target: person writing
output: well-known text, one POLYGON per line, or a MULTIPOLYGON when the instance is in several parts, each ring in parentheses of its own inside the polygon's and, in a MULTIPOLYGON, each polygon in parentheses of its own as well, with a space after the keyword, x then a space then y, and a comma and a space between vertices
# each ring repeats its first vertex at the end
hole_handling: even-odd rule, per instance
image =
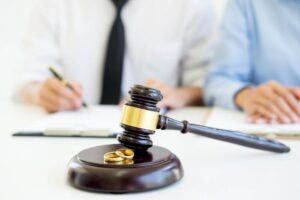
POLYGON ((175 108, 198 104, 202 101, 202 92, 201 87, 205 73, 205 67, 212 52, 211 37, 214 31, 214 19, 210 2, 202 0, 148 0, 144 1, 122 0, 103 0, 99 1, 89 0, 76 1, 66 0, 42 0, 34 11, 25 39, 25 72, 21 82, 19 93, 20 98, 25 102, 40 105, 49 112, 55 112, 63 110, 73 110, 81 107, 83 98, 88 104, 118 104, 127 94, 128 89, 134 84, 141 84, 161 90, 165 96, 161 106, 175 108), (51 75, 48 70, 49 65, 56 67, 57 71, 65 77, 74 90, 72 91, 51 75))
POLYGON ((300 45, 300 1, 258 0, 230 0, 228 6, 222 28, 222 34, 219 47, 205 84, 205 100, 208 105, 214 105, 234 109, 242 109, 248 114, 250 123, 283 123, 287 124, 300 122, 300 59, 299 55, 300 45))

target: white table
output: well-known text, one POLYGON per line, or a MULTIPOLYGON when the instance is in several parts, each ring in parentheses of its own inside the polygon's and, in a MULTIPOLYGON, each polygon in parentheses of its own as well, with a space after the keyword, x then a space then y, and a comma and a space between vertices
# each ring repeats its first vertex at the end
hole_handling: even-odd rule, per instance
MULTIPOLYGON (((51 199, 77 200, 88 199, 132 199, 142 200, 147 199, 151 200, 166 199, 207 199, 211 200, 228 199, 232 200, 249 199, 276 199, 300 200, 300 141, 283 141, 292 147, 291 153, 282 155, 244 148, 239 146, 204 138, 190 134, 184 135, 176 132, 166 131, 158 131, 152 138, 155 144, 169 149, 181 159, 185 172, 185 176, 180 182, 165 188, 149 192, 119 195, 92 193, 75 189, 67 184, 66 179, 67 165, 72 156, 86 148, 105 144, 116 143, 115 139, 54 138, 11 138, 11 132, 28 123, 47 115, 38 108, 18 105, 7 105, 0 109, 0 159, 0 200, 28 199, 32 200, 51 199)), ((210 109, 204 108, 190 108, 171 113, 171 116, 180 119, 187 119, 193 122, 203 123, 210 109)))

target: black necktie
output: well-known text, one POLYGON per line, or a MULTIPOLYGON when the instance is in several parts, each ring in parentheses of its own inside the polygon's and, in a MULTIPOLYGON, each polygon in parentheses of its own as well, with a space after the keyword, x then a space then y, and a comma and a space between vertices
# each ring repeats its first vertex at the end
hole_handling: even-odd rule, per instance
POLYGON ((105 62, 103 80, 102 93, 101 104, 118 104, 120 99, 121 90, 121 86, 123 66, 125 46, 125 33, 124 28, 121 17, 121 10, 128 0, 112 0, 116 7, 117 12, 115 20, 112 27, 108 43, 105 62))

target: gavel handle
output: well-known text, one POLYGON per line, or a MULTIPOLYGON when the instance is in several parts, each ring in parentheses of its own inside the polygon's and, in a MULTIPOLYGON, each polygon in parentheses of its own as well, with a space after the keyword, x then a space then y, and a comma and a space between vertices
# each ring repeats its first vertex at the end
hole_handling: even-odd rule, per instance
POLYGON ((164 116, 160 116, 159 122, 157 128, 164 130, 179 130, 183 133, 188 133, 188 132, 207 137, 228 142, 252 148, 268 151, 279 153, 286 153, 290 151, 290 148, 284 144, 276 141, 262 137, 257 136, 234 131, 225 130, 213 128, 195 124, 191 124, 187 121, 181 122, 171 118, 164 116))

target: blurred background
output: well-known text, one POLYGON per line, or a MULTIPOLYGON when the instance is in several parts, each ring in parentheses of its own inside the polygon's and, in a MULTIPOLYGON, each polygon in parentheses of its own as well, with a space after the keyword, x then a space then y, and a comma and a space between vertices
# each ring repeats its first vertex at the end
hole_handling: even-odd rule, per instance
MULTIPOLYGON (((20 73, 22 66, 23 59, 22 56, 22 37, 24 33, 26 27, 28 23, 28 19, 31 11, 36 2, 41 0, 0 0, 0 67, 1 71, 0 84, 0 105, 5 105, 11 101, 15 85, 20 73)), ((224 6, 227 0, 213 0, 216 13, 219 21, 221 20, 224 6)))

